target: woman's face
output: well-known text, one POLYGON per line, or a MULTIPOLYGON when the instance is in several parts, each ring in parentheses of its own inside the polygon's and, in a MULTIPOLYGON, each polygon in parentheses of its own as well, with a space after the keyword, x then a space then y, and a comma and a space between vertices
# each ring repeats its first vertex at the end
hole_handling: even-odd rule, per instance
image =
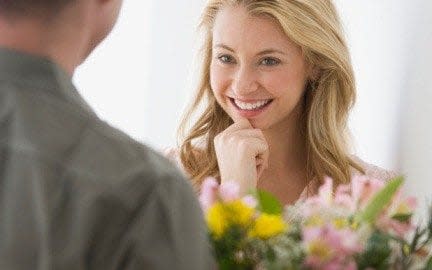
POLYGON ((210 69, 210 84, 217 101, 234 121, 239 118, 247 118, 255 128, 266 129, 284 124, 289 127, 293 120, 294 111, 302 110, 301 101, 308 76, 308 69, 300 47, 295 44, 287 37, 278 23, 269 17, 249 15, 244 7, 237 7, 227 7, 219 11, 215 21, 213 32, 212 57, 210 69))

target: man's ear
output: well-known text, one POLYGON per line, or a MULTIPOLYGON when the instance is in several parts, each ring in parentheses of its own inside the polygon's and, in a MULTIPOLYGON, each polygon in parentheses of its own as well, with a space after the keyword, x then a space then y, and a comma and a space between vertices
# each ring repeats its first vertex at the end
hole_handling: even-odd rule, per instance
POLYGON ((117 3, 115 2, 120 2, 116 0, 95 0, 99 3, 98 4, 102 6, 107 5, 111 5, 117 3))
POLYGON ((93 1, 93 4, 95 8, 102 11, 107 7, 109 8, 110 5, 114 5, 112 4, 117 1, 114 0, 86 0, 89 1, 93 1))
POLYGON ((88 1, 85 2, 87 6, 88 28, 90 36, 89 38, 90 44, 90 51, 94 49, 110 33, 116 22, 122 5, 123 0, 76 0, 79 1, 88 1))

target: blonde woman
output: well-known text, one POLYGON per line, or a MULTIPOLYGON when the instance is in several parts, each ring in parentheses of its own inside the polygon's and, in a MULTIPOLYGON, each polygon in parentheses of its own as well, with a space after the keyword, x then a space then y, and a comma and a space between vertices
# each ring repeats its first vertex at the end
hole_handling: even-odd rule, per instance
POLYGON ((240 183, 241 192, 245 193, 251 188, 259 188, 271 192, 286 204, 295 202, 299 197, 314 194, 326 175, 332 178, 337 184, 349 182, 354 174, 364 174, 385 180, 391 177, 391 173, 363 162, 350 154, 347 138, 347 122, 348 114, 355 101, 355 82, 348 50, 334 4, 329 0, 210 0, 205 7, 200 27, 204 30, 203 67, 196 95, 180 126, 181 142, 178 150, 170 152, 171 157, 175 157, 185 172, 192 180, 197 189, 205 177, 214 175, 220 182, 233 181, 240 183), (191 123, 189 119, 198 119, 191 123))

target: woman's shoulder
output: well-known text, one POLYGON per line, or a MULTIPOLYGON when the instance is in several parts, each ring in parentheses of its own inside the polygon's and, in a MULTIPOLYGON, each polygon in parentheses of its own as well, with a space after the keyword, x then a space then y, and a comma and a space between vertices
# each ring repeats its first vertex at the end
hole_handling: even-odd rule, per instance
MULTIPOLYGON (((397 172, 385 169, 367 162, 354 155, 350 157, 352 158, 352 160, 360 166, 364 171, 364 175, 370 178, 386 181, 390 180, 398 176, 399 175, 397 172)), ((353 175, 361 175, 361 173, 357 171, 353 171, 353 175)))
MULTIPOLYGON (((350 159, 363 169, 364 174, 353 167, 352 172, 352 178, 359 176, 366 176, 367 178, 371 178, 384 181, 388 181, 400 175, 396 172, 382 168, 378 166, 366 162, 355 155, 350 155, 350 159)), ((308 185, 302 193, 300 198, 305 198, 316 193, 321 185, 323 183, 317 179, 313 179, 308 185)))

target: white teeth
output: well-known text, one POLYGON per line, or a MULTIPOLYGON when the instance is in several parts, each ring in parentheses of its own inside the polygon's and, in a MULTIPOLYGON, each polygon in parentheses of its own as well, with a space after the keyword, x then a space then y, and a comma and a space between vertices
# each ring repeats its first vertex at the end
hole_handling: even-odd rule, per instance
POLYGON ((266 105, 272 100, 268 99, 270 100, 264 100, 252 103, 248 103, 237 100, 234 99, 235 104, 241 109, 244 110, 255 110, 265 106, 266 105))

